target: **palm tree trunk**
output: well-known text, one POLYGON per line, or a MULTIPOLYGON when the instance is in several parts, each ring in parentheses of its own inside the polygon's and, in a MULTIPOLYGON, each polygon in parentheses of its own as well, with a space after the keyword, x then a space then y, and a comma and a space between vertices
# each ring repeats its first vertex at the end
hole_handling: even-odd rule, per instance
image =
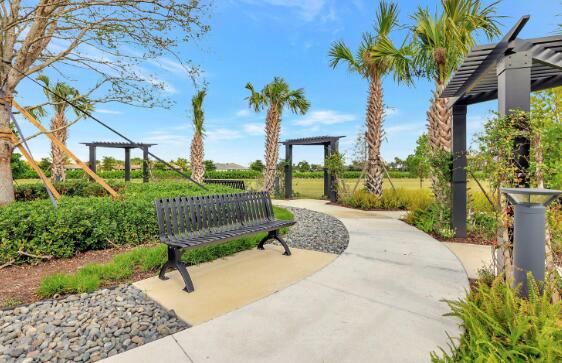
POLYGON ((270 193, 273 191, 277 167, 278 157, 278 148, 281 126, 280 114, 276 105, 271 105, 267 112, 265 132, 266 132, 265 159, 266 163, 264 171, 264 185, 263 190, 270 193))
MULTIPOLYGON (((64 167, 66 159, 66 155, 64 151, 53 143, 51 143, 51 153, 52 163, 51 170, 52 174, 51 178, 55 181, 64 181, 66 176, 64 167)), ((58 130, 52 133, 59 141, 66 145, 68 135, 67 130, 64 126, 66 126, 66 120, 64 114, 56 114, 51 121, 51 130, 58 130)))
POLYGON ((9 112, 2 106, 0 106, 0 206, 8 204, 15 200, 11 167, 11 157, 13 148, 12 135, 9 123, 10 125, 9 112))
POLYGON ((373 194, 378 196, 382 195, 383 179, 383 172, 382 161, 380 155, 380 149, 382 138, 382 127, 384 110, 383 109, 383 92, 380 77, 373 77, 370 82, 366 122, 367 125, 366 140, 368 148, 368 160, 366 186, 368 191, 373 194))
MULTIPOLYGON (((438 157, 441 152, 451 152, 452 148, 452 113, 448 106, 448 99, 439 97, 445 86, 444 82, 437 82, 435 91, 432 98, 430 110, 427 112, 429 143, 434 157, 438 157)), ((439 180, 440 170, 434 170, 445 166, 442 165, 432 165, 432 190, 437 201, 441 204, 448 205, 450 199, 449 192, 450 188, 445 187, 443 184, 449 181, 439 180)))
POLYGON ((191 161, 192 177, 196 182, 201 183, 203 182, 204 172, 205 172, 204 165, 204 151, 203 147, 202 134, 196 131, 194 134, 191 146, 191 161))

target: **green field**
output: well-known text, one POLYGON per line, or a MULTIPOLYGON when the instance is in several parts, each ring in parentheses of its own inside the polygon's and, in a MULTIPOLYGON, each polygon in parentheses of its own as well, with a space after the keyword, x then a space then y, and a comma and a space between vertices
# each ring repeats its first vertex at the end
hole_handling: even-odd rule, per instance
MULTIPOLYGON (((293 181, 293 189, 296 198, 304 198, 321 199, 323 195, 323 179, 294 178, 293 181)), ((420 183, 418 179, 412 178, 399 178, 393 179, 393 183, 396 188, 413 189, 420 189, 420 183)), ((253 190, 258 189, 258 181, 255 179, 246 179, 245 182, 248 189, 253 190)), ((16 184, 23 184, 36 183, 41 182, 37 179, 21 179, 16 180, 16 184)), ((346 179, 345 181, 349 191, 353 190, 357 182, 357 179, 346 179)), ((423 189, 429 189, 431 185, 431 179, 425 179, 422 184, 423 189)), ((478 186, 473 181, 469 181, 469 188, 473 190, 478 190, 478 186)), ((385 188, 391 188, 389 181, 385 178, 383 186, 385 188)), ((133 184, 142 182, 142 179, 132 179, 133 184)), ((364 185, 360 182, 357 187, 357 189, 361 189, 364 185)))

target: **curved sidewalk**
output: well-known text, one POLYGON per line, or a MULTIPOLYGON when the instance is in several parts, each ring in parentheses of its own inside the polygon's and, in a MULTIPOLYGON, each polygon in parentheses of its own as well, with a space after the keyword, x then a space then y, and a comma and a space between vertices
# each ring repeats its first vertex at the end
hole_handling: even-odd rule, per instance
POLYGON ((346 251, 332 263, 317 273, 277 293, 213 320, 108 359, 108 362, 336 362, 428 362, 430 352, 448 343, 447 333, 457 337, 460 333, 456 320, 442 315, 449 311, 442 299, 453 299, 463 297, 468 286, 467 275, 461 263, 443 244, 414 228, 398 220, 396 212, 363 212, 335 206, 316 200, 277 201, 277 204, 308 208, 335 216, 344 223, 350 234, 350 242, 346 251))

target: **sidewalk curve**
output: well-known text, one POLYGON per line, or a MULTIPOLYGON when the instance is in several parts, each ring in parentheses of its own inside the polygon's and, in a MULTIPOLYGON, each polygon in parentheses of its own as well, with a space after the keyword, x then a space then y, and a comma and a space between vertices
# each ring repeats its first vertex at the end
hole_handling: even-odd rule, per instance
POLYGON ((463 297, 468 286, 467 275, 461 263, 447 247, 420 231, 398 220, 396 212, 364 212, 335 206, 319 200, 287 200, 276 204, 307 208, 335 216, 344 223, 350 234, 350 242, 346 251, 332 263, 313 275, 275 294, 202 324, 105 360, 106 362, 262 362, 428 362, 430 352, 448 343, 447 332, 454 337, 460 334, 457 320, 442 315, 449 311, 442 299, 454 299, 463 297))

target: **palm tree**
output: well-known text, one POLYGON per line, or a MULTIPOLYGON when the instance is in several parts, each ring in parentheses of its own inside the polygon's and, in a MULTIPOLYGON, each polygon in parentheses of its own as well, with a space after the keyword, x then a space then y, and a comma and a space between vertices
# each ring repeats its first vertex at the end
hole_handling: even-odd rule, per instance
MULTIPOLYGON (((80 110, 89 112, 93 110, 93 103, 86 97, 80 94, 78 90, 63 82, 57 82, 52 88, 50 80, 47 75, 41 75, 36 78, 45 86, 44 91, 47 101, 53 108, 53 115, 51 119, 50 128, 53 135, 65 145, 69 137, 68 128, 86 115, 80 110), (70 123, 67 117, 67 111, 70 105, 69 102, 77 107, 71 107, 77 117, 70 123)), ((64 151, 55 144, 51 142, 51 157, 52 161, 51 168, 51 178, 55 181, 62 181, 66 178, 64 166, 67 157, 64 151)), ((43 106, 39 106, 29 111, 37 117, 44 117, 47 113, 43 106)))
POLYGON ((256 92, 252 84, 248 83, 245 88, 250 91, 251 95, 245 99, 249 101, 249 106, 257 112, 267 108, 266 124, 265 129, 266 136, 265 153, 264 186, 265 191, 270 192, 273 190, 278 158, 278 146, 281 127, 281 122, 283 110, 287 107, 292 113, 304 115, 310 107, 310 102, 305 98, 303 89, 290 90, 289 86, 283 78, 279 77, 274 77, 273 81, 265 86, 261 91, 256 92))
POLYGON ((452 115, 450 110, 447 106, 448 100, 439 97, 452 73, 460 64, 464 57, 475 43, 475 37, 477 33, 482 32, 490 39, 500 34, 497 15, 495 16, 497 1, 483 7, 481 0, 441 0, 442 13, 433 15, 426 9, 419 7, 413 18, 416 23, 413 30, 414 34, 414 47, 415 51, 414 62, 427 78, 435 82, 435 90, 427 116, 428 120, 428 132, 431 146, 434 151, 440 150, 448 152, 451 150, 452 136, 451 130, 452 122, 452 115))
POLYGON ((383 132, 384 105, 382 83, 382 78, 392 72, 396 81, 411 82, 411 61, 410 56, 411 50, 410 46, 403 43, 400 47, 396 47, 389 38, 390 34, 398 25, 398 6, 392 2, 380 1, 374 25, 375 34, 365 33, 361 44, 355 57, 344 42, 335 42, 331 47, 329 54, 331 58, 330 64, 333 69, 342 61, 347 62, 349 71, 357 73, 369 81, 369 94, 367 103, 366 124, 366 139, 368 154, 366 186, 369 192, 378 195, 382 195, 383 175, 383 164, 380 154, 383 132))
POLYGON ((200 90, 192 99, 194 133, 191 145, 191 161, 192 179, 199 183, 202 183, 205 171, 204 162, 204 148, 203 144, 204 132, 204 114, 202 106, 206 94, 206 90, 200 90))

